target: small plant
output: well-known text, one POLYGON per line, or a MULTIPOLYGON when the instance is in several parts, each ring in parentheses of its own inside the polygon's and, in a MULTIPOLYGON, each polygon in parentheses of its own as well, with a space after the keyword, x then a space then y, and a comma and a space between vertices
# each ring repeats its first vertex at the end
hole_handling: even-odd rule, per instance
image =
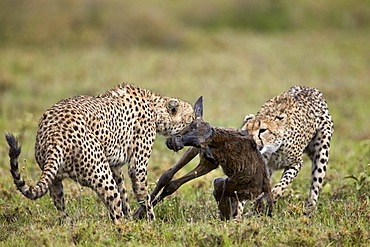
MULTIPOLYGON (((366 170, 363 172, 362 172, 356 176, 357 175, 350 175, 345 177, 345 179, 352 179, 354 180, 355 190, 356 188, 358 198, 362 198, 366 193, 364 193, 364 189, 368 188, 368 186, 370 183, 370 176, 368 171, 370 168, 370 164, 367 165, 368 170, 366 170)), ((368 200, 370 199, 368 194, 365 198, 368 200)))

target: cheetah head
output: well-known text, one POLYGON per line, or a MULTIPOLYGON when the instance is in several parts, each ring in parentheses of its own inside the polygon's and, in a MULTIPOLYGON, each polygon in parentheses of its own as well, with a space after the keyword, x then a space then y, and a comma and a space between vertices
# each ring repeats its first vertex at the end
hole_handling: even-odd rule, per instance
POLYGON ((177 134, 185 128, 190 125, 190 124, 194 119, 194 113, 193 106, 187 102, 178 99, 172 98, 164 98, 164 101, 162 101, 162 106, 157 109, 157 120, 156 118, 157 133, 166 136, 172 136, 177 134))
POLYGON ((248 114, 244 119, 242 130, 248 130, 253 137, 256 142, 258 148, 262 154, 267 153, 271 154, 277 151, 281 145, 283 140, 285 130, 285 126, 287 118, 286 114, 266 116, 268 115, 258 115, 248 114))

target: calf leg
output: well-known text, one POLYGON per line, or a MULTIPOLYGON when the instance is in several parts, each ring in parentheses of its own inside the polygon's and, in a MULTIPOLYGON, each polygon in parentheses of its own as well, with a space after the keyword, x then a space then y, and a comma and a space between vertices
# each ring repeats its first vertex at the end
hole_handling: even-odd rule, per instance
POLYGON ((225 220, 230 219, 231 214, 232 215, 231 211, 231 207, 228 200, 226 199, 230 198, 224 195, 226 185, 227 177, 219 177, 214 179, 213 184, 214 188, 213 193, 213 195, 217 203, 218 208, 220 211, 220 218, 221 220, 225 220))
POLYGON ((263 213, 269 216, 273 215, 272 214, 274 203, 273 195, 271 189, 270 181, 268 176, 267 174, 263 176, 262 187, 262 193, 261 193, 255 198, 253 207, 255 212, 263 213))
POLYGON ((210 162, 203 158, 201 158, 199 165, 191 171, 182 177, 175 180, 173 180, 168 184, 165 186, 162 192, 152 203, 154 205, 161 201, 166 197, 174 193, 180 186, 189 181, 204 175, 217 168, 219 166, 210 162))
POLYGON ((186 165, 199 153, 199 149, 198 149, 194 147, 189 147, 177 163, 172 167, 168 170, 163 173, 158 182, 157 185, 151 194, 151 198, 155 198, 159 192, 163 188, 170 183, 176 173, 182 168, 186 165))
MULTIPOLYGON (((199 153, 199 149, 198 149, 194 147, 189 147, 177 163, 172 167, 168 170, 163 173, 160 178, 157 184, 157 185, 149 197, 153 200, 152 203, 153 208, 157 202, 153 204, 157 195, 163 188, 164 187, 169 184, 176 173, 182 168, 186 165, 199 153)), ((136 218, 141 218, 145 216, 145 211, 144 209, 141 205, 135 212, 133 216, 136 220, 136 218)))
POLYGON ((266 175, 261 182, 259 181, 251 180, 250 183, 244 184, 239 184, 234 182, 231 178, 222 177, 214 179, 214 191, 213 193, 218 205, 220 212, 220 216, 221 220, 227 220, 232 219, 237 221, 241 219, 244 207, 246 200, 250 200, 255 198, 253 209, 253 211, 248 212, 247 215, 250 215, 254 212, 262 212, 266 211, 267 215, 271 216, 273 205, 273 197, 271 192, 271 188, 268 177, 266 175), (264 204, 263 200, 265 200, 267 205, 264 204))
POLYGON ((231 178, 225 177, 220 177, 213 180, 214 189, 213 194, 217 203, 218 207, 220 211, 220 219, 224 221, 232 219, 236 221, 240 221, 241 220, 244 207, 244 200, 249 198, 239 198, 238 194, 241 190, 245 190, 246 185, 237 184, 233 182, 231 178))

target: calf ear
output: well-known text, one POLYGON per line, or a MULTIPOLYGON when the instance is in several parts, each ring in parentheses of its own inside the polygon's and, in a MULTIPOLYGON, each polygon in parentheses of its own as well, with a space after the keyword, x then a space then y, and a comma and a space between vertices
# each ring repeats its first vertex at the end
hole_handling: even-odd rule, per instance
POLYGON ((202 119, 203 115, 203 98, 201 95, 194 105, 194 109, 195 117, 196 120, 202 119))
POLYGON ((179 103, 178 100, 174 99, 172 99, 168 101, 167 109, 169 113, 173 114, 173 115, 177 113, 179 107, 179 103))

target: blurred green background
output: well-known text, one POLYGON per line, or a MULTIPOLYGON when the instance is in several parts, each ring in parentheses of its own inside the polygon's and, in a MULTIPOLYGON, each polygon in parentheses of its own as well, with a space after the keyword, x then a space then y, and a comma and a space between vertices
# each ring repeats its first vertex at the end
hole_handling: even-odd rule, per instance
POLYGON ((4 44, 18 44, 40 46, 85 46, 100 45, 124 47, 141 45, 158 46, 164 48, 177 48, 185 46, 195 46, 199 35, 207 35, 207 32, 215 32, 226 29, 237 30, 245 32, 272 33, 281 32, 323 30, 365 30, 369 28, 370 16, 370 10, 369 1, 333 0, 314 1, 304 0, 291 1, 285 0, 238 0, 224 1, 220 0, 158 1, 153 0, 149 1, 117 0, 108 1, 98 0, 81 0, 49 1, 45 0, 31 1, 14 0, 14 1, 5 0, 0 2, 0 41, 4 44))
MULTIPOLYGON (((239 246, 247 240, 250 245, 329 246, 366 245, 369 241, 369 230, 370 96, 370 0, 295 0, 215 0, 189 1, 151 0, 140 1, 66 0, 1 0, 0 5, 0 134, 11 132, 18 136, 22 145, 20 163, 22 174, 31 186, 39 179, 40 171, 32 155, 38 120, 45 110, 61 99, 81 94, 94 95, 101 93, 121 82, 128 82, 166 96, 177 97, 193 103, 200 95, 204 96, 204 119, 215 126, 240 127, 245 114, 256 113, 264 102, 295 85, 313 86, 323 92, 334 120, 335 128, 330 159, 317 214, 311 217, 302 214, 302 209, 309 193, 311 166, 306 158, 304 167, 278 204, 275 217, 267 219, 257 218, 246 224, 246 228, 233 224, 225 226, 211 217, 217 208, 211 193, 211 180, 223 172, 217 170, 182 187, 175 196, 156 208, 159 221, 153 225, 142 222, 130 222, 121 226, 121 234, 112 227, 104 207, 90 190, 84 190, 76 183, 65 180, 67 210, 79 223, 73 228, 55 223, 56 211, 47 195, 36 202, 26 199, 16 191, 9 173, 8 147, 0 135, 0 242, 7 246, 72 245, 80 243, 86 246, 90 243, 118 245, 122 242, 137 246, 174 244, 173 240, 188 246, 216 246, 205 242, 217 235, 231 245, 239 246)), ((162 173, 173 165, 181 156, 165 148, 164 137, 157 137, 148 170, 149 181, 151 188, 162 173)), ((135 209, 135 200, 130 192, 130 201, 135 209)), ((280 176, 278 172, 271 183, 276 183, 280 176)), ((194 167, 195 161, 180 174, 194 167)))

